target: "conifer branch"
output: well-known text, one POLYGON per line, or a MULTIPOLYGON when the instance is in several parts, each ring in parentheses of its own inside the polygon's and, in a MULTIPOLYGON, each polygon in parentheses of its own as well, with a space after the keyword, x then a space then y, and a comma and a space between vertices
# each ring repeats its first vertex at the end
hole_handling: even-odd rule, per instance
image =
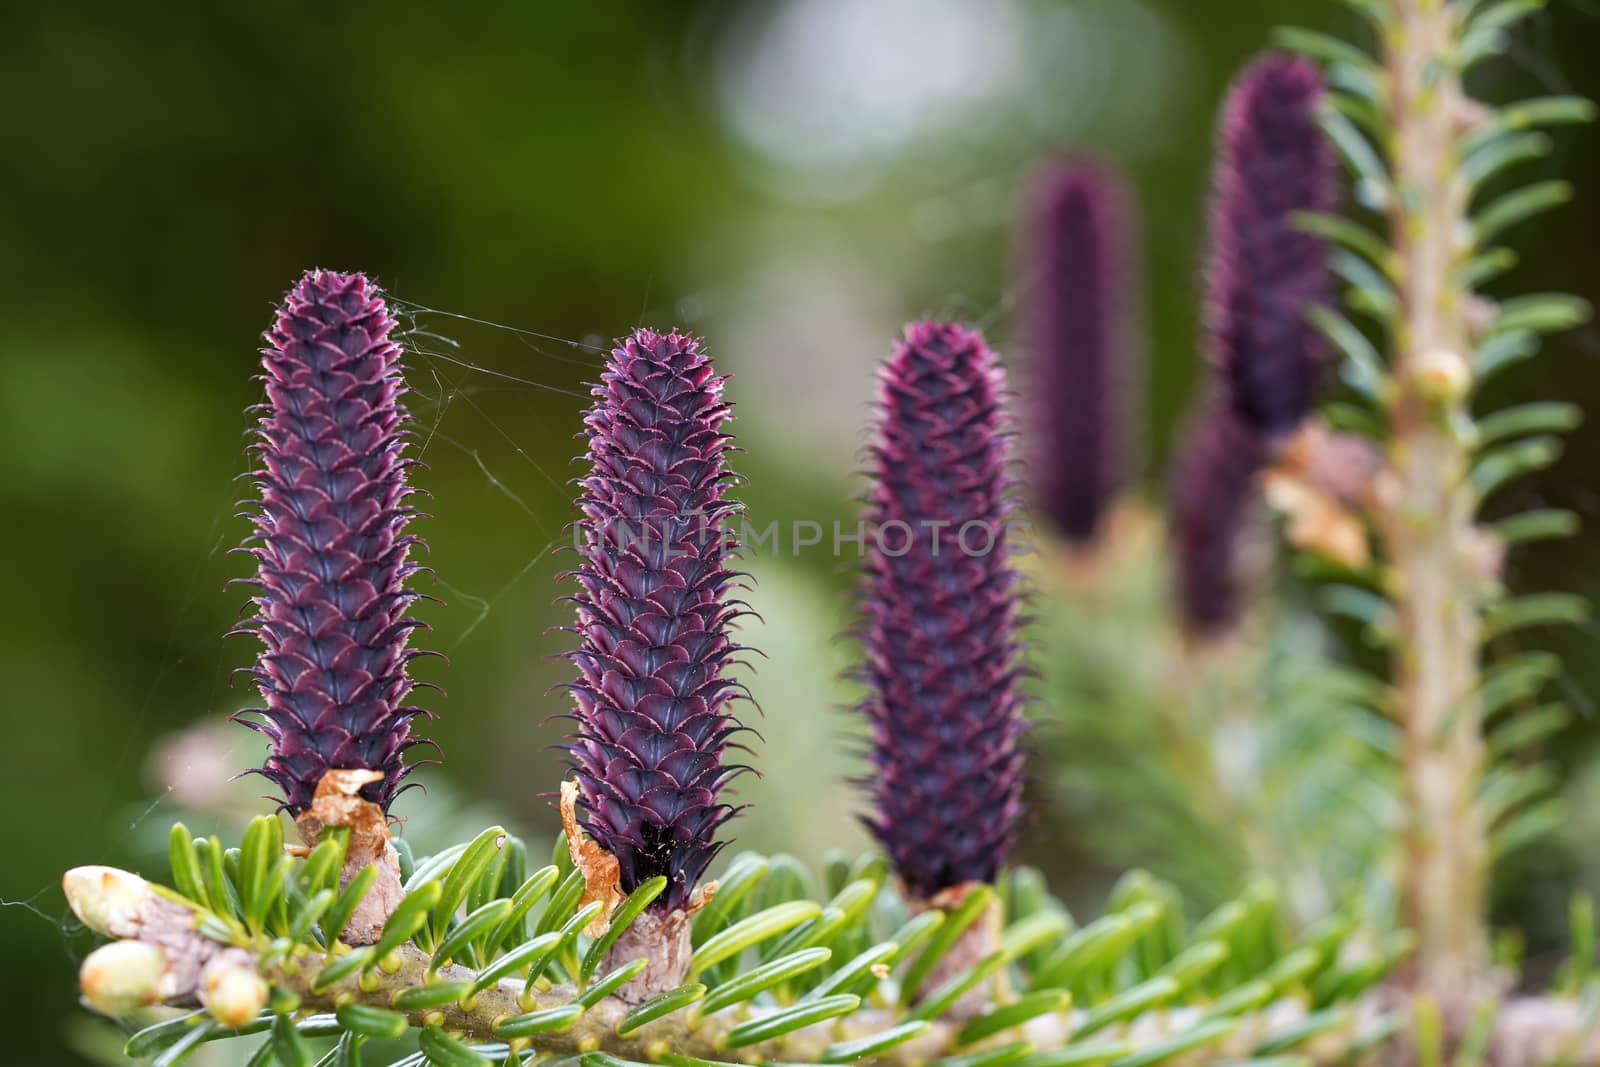
MULTIPOLYGON (((637 1063, 673 1063, 669 1055, 711 1062, 857 1062, 842 1053, 880 1040, 906 1025, 904 1016, 888 1008, 864 1007, 763 1040, 743 1040, 788 1008, 740 1005, 702 1017, 681 1010, 632 1028, 638 1006, 615 995, 594 999, 572 984, 550 985, 528 995, 521 980, 502 980, 471 994, 484 972, 457 965, 437 966, 420 948, 407 943, 392 951, 381 966, 325 983, 324 974, 333 959, 313 953, 264 965, 262 971, 277 989, 297 1001, 301 1025, 314 1034, 332 1025, 373 1027, 391 1017, 408 1028, 439 1033, 482 1056, 600 1054, 637 1063), (463 994, 442 999, 417 995, 432 989, 463 994)), ((1250 1010, 1227 1014, 1214 1005, 1155 1007, 1121 1019, 1098 1009, 1043 1013, 974 1041, 971 1022, 939 1020, 869 1059, 877 1067, 917 1067, 990 1052, 1005 1064, 1057 1052, 1072 1057, 1059 1062, 1126 1064, 1225 1064, 1291 1050, 1309 1067, 1344 1065, 1373 1048, 1393 1030, 1392 1006, 1381 991, 1337 1007, 1314 1010, 1300 994, 1281 997, 1250 1010)), ((1486 1037, 1483 1067, 1532 1067, 1559 1060, 1573 1067, 1600 1066, 1600 1039, 1579 1002, 1557 998, 1523 998, 1501 1009, 1486 1037)), ((271 1012, 214 1034, 219 1037, 264 1031, 275 1017, 271 1012)))
POLYGON ((1378 493, 1376 525, 1391 570, 1397 639, 1395 654, 1397 705, 1404 738, 1401 775, 1405 816, 1401 887, 1403 920, 1419 937, 1410 970, 1421 988, 1465 993, 1482 982, 1490 960, 1486 927, 1487 833, 1476 802, 1485 762, 1476 702, 1482 598, 1475 566, 1477 497, 1467 477, 1471 455, 1457 428, 1467 423, 1472 378, 1469 294, 1456 279, 1469 253, 1469 184, 1458 157, 1458 140, 1470 108, 1453 59, 1459 12, 1438 0, 1401 0, 1386 59, 1391 85, 1393 172, 1397 194, 1392 211, 1393 268, 1402 316, 1393 354, 1394 391, 1388 410, 1392 475, 1378 493))

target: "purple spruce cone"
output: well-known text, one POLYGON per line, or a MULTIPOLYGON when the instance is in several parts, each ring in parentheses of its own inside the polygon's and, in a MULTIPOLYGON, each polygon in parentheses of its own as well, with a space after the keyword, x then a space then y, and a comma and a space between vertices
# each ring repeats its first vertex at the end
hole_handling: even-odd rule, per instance
POLYGON ((1259 496, 1258 479, 1268 459, 1268 445, 1219 392, 1213 391, 1204 398, 1187 428, 1171 486, 1170 518, 1179 616, 1189 637, 1210 639, 1224 634, 1236 624, 1245 604, 1242 551, 1259 496))
POLYGON ((281 788, 284 807, 297 816, 308 808, 324 772, 338 768, 382 771, 384 778, 363 788, 362 795, 387 809, 414 765, 402 761, 406 750, 426 742, 411 736, 411 721, 424 710, 404 703, 414 684, 406 673, 409 660, 426 652, 407 648, 410 632, 424 625, 407 614, 417 596, 405 583, 421 567, 407 558, 418 538, 403 531, 416 510, 408 506, 406 439, 400 347, 390 336, 395 325, 378 288, 362 275, 316 270, 306 273, 288 294, 262 349, 266 395, 252 447, 259 461, 254 533, 244 549, 257 560, 253 616, 239 630, 256 634, 266 646, 252 673, 264 701, 259 721, 239 719, 271 739, 271 754, 258 772, 281 788))
POLYGON ((735 810, 718 799, 729 779, 746 768, 722 762, 731 737, 742 729, 727 706, 743 687, 723 675, 736 650, 729 631, 740 605, 728 595, 738 575, 729 567, 737 543, 722 521, 739 506, 724 495, 732 475, 724 461, 732 439, 722 429, 730 411, 722 396, 724 381, 692 336, 639 329, 612 351, 585 422, 591 472, 581 480, 577 611, 580 646, 571 656, 580 676, 572 685, 577 727, 567 746, 580 788, 579 819, 590 837, 617 858, 624 892, 662 874, 670 883, 653 907, 668 911, 682 907, 721 845, 713 837, 735 810))
POLYGON ((1001 400, 1005 384, 999 364, 978 333, 955 325, 928 322, 911 325, 884 368, 865 517, 872 536, 865 567, 860 634, 865 659, 860 675, 869 692, 861 707, 870 724, 872 774, 865 779, 875 810, 865 819, 911 893, 924 898, 967 882, 992 882, 1009 852, 1020 805, 1023 759, 1018 743, 1024 727, 1019 681, 1022 671, 1017 633, 1020 584, 1009 557, 1007 522, 1013 510, 1001 400))
POLYGON ((1083 545, 1094 539, 1106 510, 1129 476, 1137 366, 1131 319, 1135 207, 1120 173, 1097 163, 1075 162, 1048 164, 1034 181, 1027 238, 1031 275, 1029 328, 1033 431, 1029 461, 1034 505, 1068 540, 1083 545))
POLYGON ((1243 420, 1269 439, 1289 435, 1310 412, 1330 358, 1329 345, 1307 319, 1308 308, 1329 301, 1333 293, 1327 241, 1296 228, 1296 213, 1333 211, 1339 198, 1335 152, 1314 118, 1325 91, 1317 68, 1307 60, 1270 54, 1258 59, 1239 76, 1230 91, 1220 131, 1212 225, 1212 257, 1209 269, 1209 358, 1226 382, 1230 399, 1243 420))

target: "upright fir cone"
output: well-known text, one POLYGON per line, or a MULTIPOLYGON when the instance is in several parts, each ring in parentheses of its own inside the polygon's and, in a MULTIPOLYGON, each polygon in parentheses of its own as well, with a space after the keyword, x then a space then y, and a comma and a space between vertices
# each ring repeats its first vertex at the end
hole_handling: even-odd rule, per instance
POLYGON ((622 893, 660 875, 669 881, 651 910, 670 912, 687 907, 696 884, 722 845, 714 836, 735 810, 719 799, 728 780, 745 768, 723 762, 730 737, 741 729, 727 706, 742 688, 724 674, 736 650, 729 629, 739 607, 728 593, 737 576, 729 565, 737 544, 722 522, 738 505, 724 496, 732 475, 724 461, 732 438, 722 430, 730 411, 723 399, 723 382, 694 336, 639 329, 612 351, 585 422, 591 472, 581 480, 577 619, 580 647, 570 655, 580 675, 573 685, 576 729, 568 747, 579 790, 579 821, 592 839, 616 860, 622 893))
POLYGON ((280 787, 284 807, 297 818, 311 809, 319 786, 330 769, 382 773, 338 776, 386 812, 414 764, 403 762, 404 752, 423 742, 411 734, 411 722, 423 710, 404 703, 414 684, 407 675, 408 660, 425 652, 407 648, 410 632, 423 625, 406 613, 418 596, 406 582, 420 567, 407 558, 419 538, 404 531, 415 510, 407 505, 405 442, 401 348, 390 336, 395 324, 380 292, 364 275, 315 270, 306 273, 288 294, 262 349, 266 396, 252 446, 258 459, 255 531, 244 549, 257 560, 253 616, 239 629, 256 634, 266 646, 252 672, 263 699, 259 721, 238 719, 271 739, 271 754, 258 772, 280 787))
POLYGON ((1121 175, 1104 165, 1080 161, 1047 165, 1035 179, 1026 236, 1030 267, 1029 318, 1031 417, 1030 480, 1034 505, 1071 542, 1084 545, 1094 540, 1105 512, 1129 476, 1137 366, 1131 317, 1135 208, 1121 175))
POLYGON ((1179 617, 1190 638, 1217 638, 1227 633, 1237 623, 1244 606, 1242 550, 1260 495, 1258 481, 1267 463, 1268 445, 1253 427, 1245 422, 1219 390, 1208 394, 1191 420, 1177 461, 1171 487, 1170 519, 1179 617))
POLYGON ((924 321, 910 326, 881 373, 881 391, 865 517, 873 536, 865 566, 860 637, 865 654, 862 675, 869 692, 860 708, 870 722, 872 774, 864 780, 874 807, 866 819, 912 896, 926 901, 942 891, 995 878, 1012 845, 1022 786, 1022 670, 1017 632, 1020 586, 1009 556, 1007 522, 1011 512, 1008 442, 1003 430, 1002 369, 978 333, 955 325, 924 321))
POLYGON ((1328 243, 1296 226, 1297 213, 1332 211, 1338 202, 1337 163, 1332 146, 1316 122, 1315 112, 1325 94, 1318 69, 1306 59, 1268 54, 1246 68, 1231 88, 1219 134, 1209 272, 1209 358, 1227 384, 1229 396, 1241 419, 1264 437, 1277 440, 1291 433, 1310 412, 1329 361, 1329 345, 1307 319, 1307 310, 1333 296, 1328 243))

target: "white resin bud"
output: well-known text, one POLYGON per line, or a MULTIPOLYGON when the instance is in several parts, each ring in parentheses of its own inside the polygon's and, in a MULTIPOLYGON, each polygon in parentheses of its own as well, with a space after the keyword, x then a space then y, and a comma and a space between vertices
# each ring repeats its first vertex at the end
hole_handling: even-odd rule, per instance
POLYGON ((160 986, 165 970, 165 953, 157 946, 135 941, 117 941, 98 948, 85 959, 80 970, 80 986, 87 1001, 96 1010, 109 1015, 123 1015, 161 1000, 160 986))
POLYGON ((213 1018, 224 1026, 237 1027, 253 1021, 265 1007, 270 993, 268 985, 255 968, 244 962, 208 967, 202 978, 201 987, 201 1000, 213 1018))
POLYGON ((73 911, 85 925, 99 933, 115 937, 127 937, 136 934, 141 912, 154 895, 149 883, 138 876, 116 868, 101 866, 82 866, 67 871, 63 878, 63 890, 73 911))

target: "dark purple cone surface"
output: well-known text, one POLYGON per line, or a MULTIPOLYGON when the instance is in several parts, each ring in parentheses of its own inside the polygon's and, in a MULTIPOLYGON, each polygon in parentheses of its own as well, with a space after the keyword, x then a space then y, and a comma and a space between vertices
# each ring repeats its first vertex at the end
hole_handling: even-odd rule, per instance
POLYGON ((1339 202, 1335 151, 1314 118, 1324 92, 1318 69, 1307 60, 1270 54, 1257 60, 1238 77, 1230 92, 1220 130, 1209 277, 1209 357, 1227 384, 1229 395, 1242 420, 1270 439, 1291 433, 1311 409, 1331 355, 1328 344, 1307 319, 1308 308, 1332 300, 1328 242, 1298 229, 1293 218, 1299 212, 1332 212, 1339 202))
POLYGON ((924 898, 964 882, 992 882, 1009 852, 1020 805, 1023 756, 1017 743, 1024 728, 1017 634, 1020 583, 1009 557, 1006 525, 1011 513, 1008 445, 1003 433, 1002 372, 980 335, 960 326, 932 322, 911 325, 881 373, 881 393, 865 517, 871 537, 865 568, 860 639, 865 653, 861 676, 869 691, 861 707, 870 722, 872 771, 864 780, 874 804, 867 822, 911 892, 924 898))
POLYGON ((1171 486, 1170 518, 1178 609, 1185 631, 1192 637, 1217 637, 1233 629, 1243 609, 1245 577, 1241 553, 1259 498, 1258 479, 1268 459, 1268 445, 1222 396, 1214 392, 1207 396, 1188 425, 1171 486))
POLYGON ((1108 507, 1129 476, 1137 365, 1130 319, 1133 280, 1134 206, 1119 174, 1099 164, 1078 162, 1049 164, 1035 179, 1027 234, 1030 269, 1030 410, 1033 428, 1029 450, 1031 494, 1036 507, 1070 542, 1092 542, 1108 507))
POLYGON ((257 560, 255 614, 240 629, 257 634, 266 646, 252 674, 264 700, 259 721, 240 720, 271 739, 271 753, 259 772, 281 788, 284 805, 295 816, 306 810, 325 771, 336 768, 381 770, 385 778, 364 788, 363 795, 387 809, 412 766, 402 761, 406 750, 423 742, 411 736, 411 720, 424 711, 404 703, 413 686, 406 669, 409 659, 424 653, 407 648, 409 633, 421 625, 406 613, 417 596, 405 584, 419 566, 407 559, 416 537, 403 532, 415 509, 407 507, 405 444, 401 347, 389 337, 395 325, 379 290, 362 275, 316 270, 305 274, 287 296, 262 350, 267 402, 258 409, 255 532, 245 549, 257 560))
POLYGON ((730 474, 723 459, 732 439, 721 429, 729 415, 720 377, 694 337, 640 329, 612 351, 586 419, 590 472, 582 481, 577 606, 580 646, 571 656, 581 675, 573 685, 577 728, 568 746, 580 789, 579 819, 589 836, 618 859, 625 892, 660 874, 670 879, 655 908, 680 909, 721 845, 714 836, 735 811, 719 798, 729 778, 745 768, 723 764, 730 737, 741 729, 727 706, 743 689, 723 674, 735 650, 729 624, 739 609, 728 593, 737 576, 729 567, 736 540, 722 522, 738 506, 724 497, 730 474))

